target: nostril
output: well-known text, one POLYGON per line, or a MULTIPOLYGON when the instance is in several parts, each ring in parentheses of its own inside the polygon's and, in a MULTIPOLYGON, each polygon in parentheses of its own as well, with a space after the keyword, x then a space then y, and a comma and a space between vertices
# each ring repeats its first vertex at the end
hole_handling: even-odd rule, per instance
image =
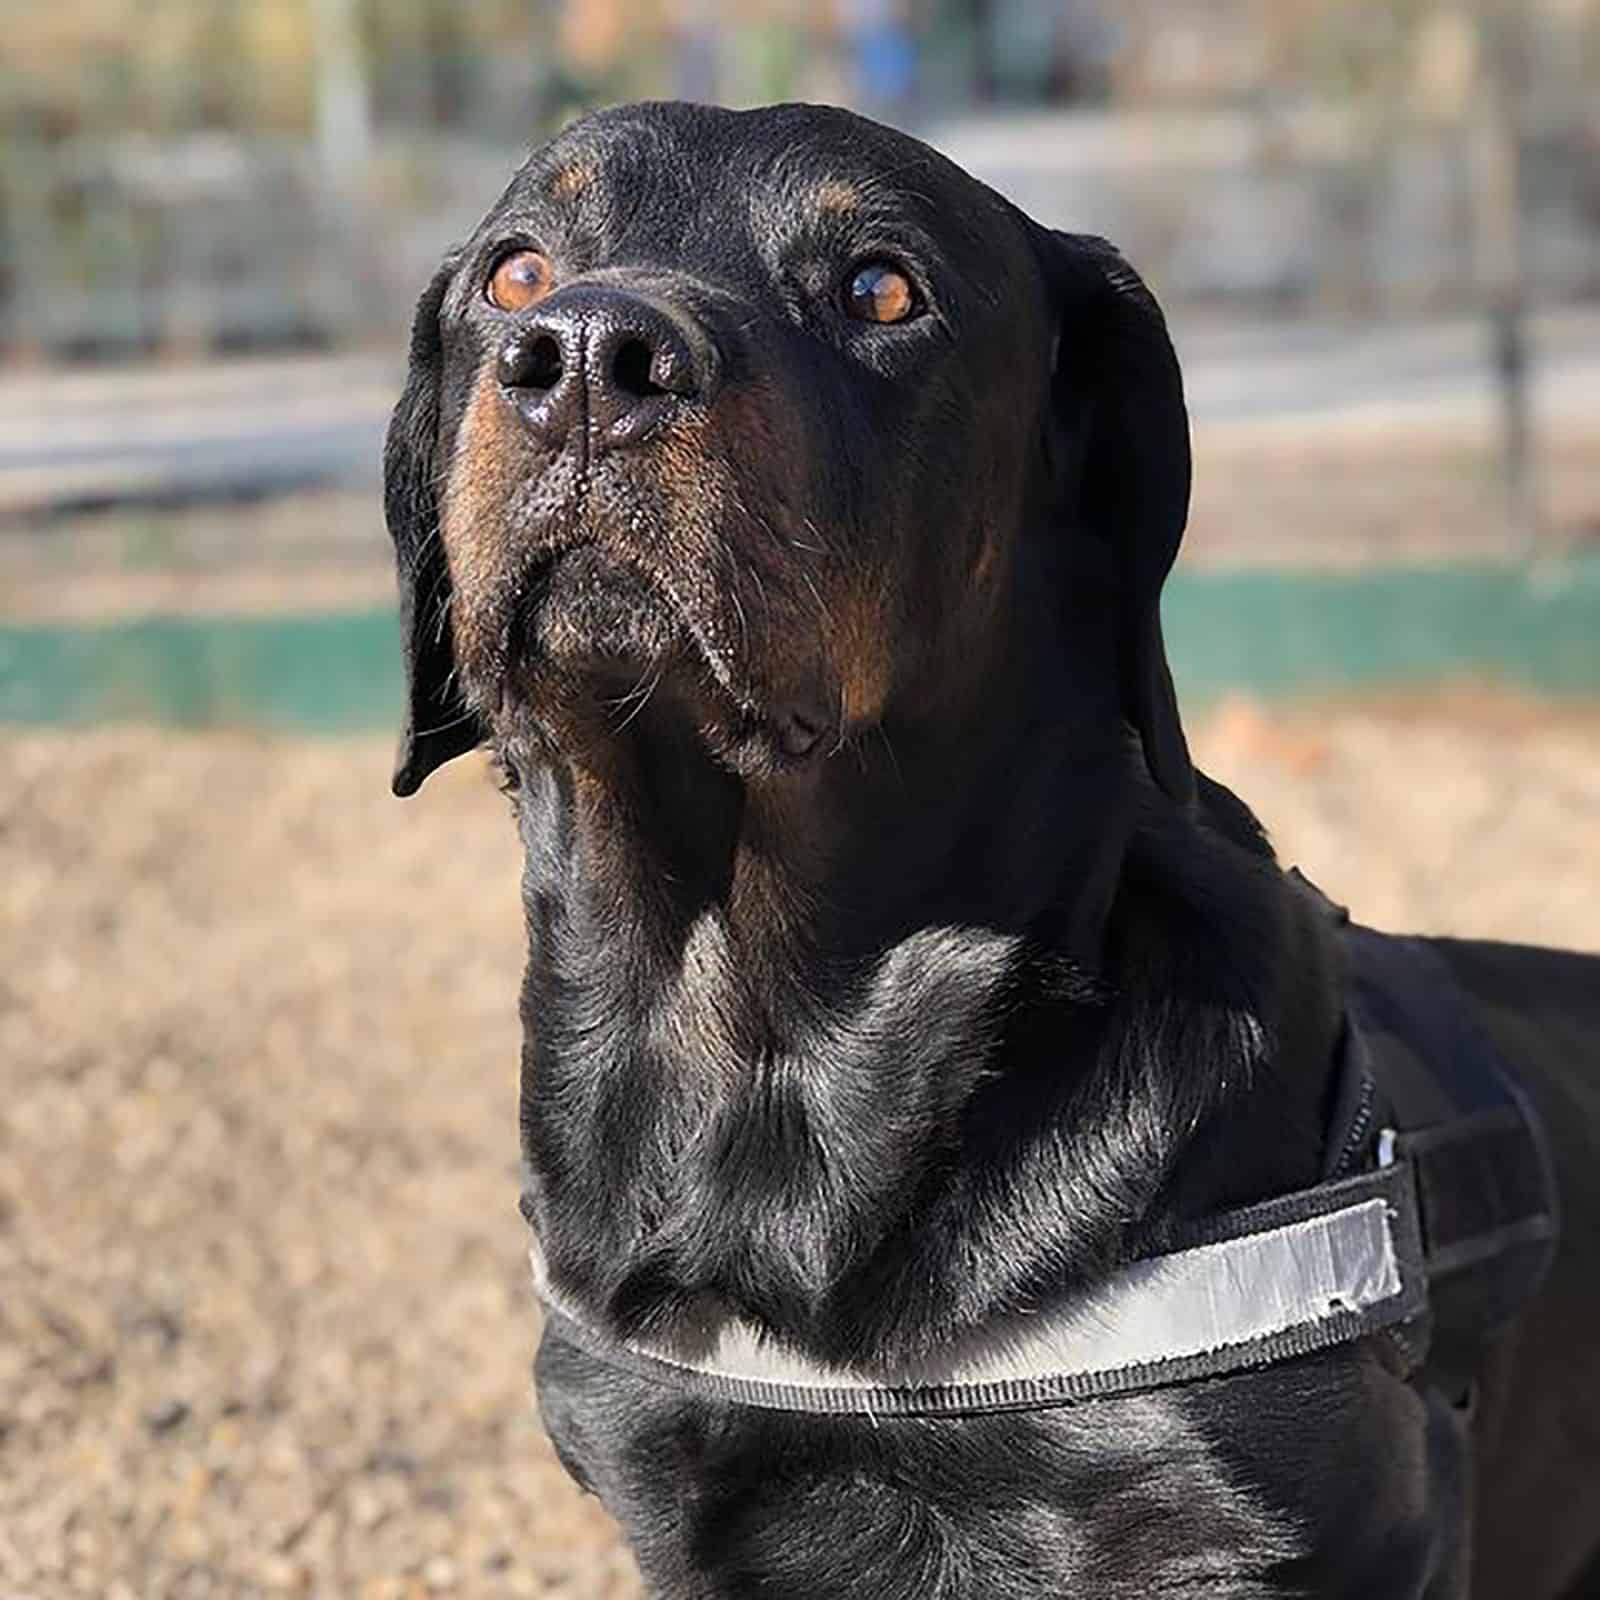
POLYGON ((543 335, 534 340, 528 347, 525 386, 548 390, 558 384, 563 372, 563 362, 559 342, 552 335, 543 335))
POLYGON ((613 359, 612 368, 612 380, 620 391, 637 398, 645 398, 665 392, 652 376, 657 353, 642 338, 628 338, 620 344, 613 359))
POLYGON ((559 341, 553 335, 543 334, 530 338, 512 340, 501 352, 499 364, 501 382, 508 387, 548 392, 560 382, 564 369, 559 341))

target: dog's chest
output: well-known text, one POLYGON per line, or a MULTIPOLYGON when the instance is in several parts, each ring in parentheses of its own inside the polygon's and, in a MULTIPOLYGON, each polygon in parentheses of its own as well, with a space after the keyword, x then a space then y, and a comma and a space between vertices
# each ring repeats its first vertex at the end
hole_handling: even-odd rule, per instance
POLYGON ((892 1421, 788 1416, 686 1399, 600 1363, 547 1334, 537 1378, 545 1424, 565 1463, 623 1524, 652 1594, 674 1600, 748 1597, 874 1596, 874 1600, 1029 1600, 1072 1593, 1107 1600, 1214 1591, 1234 1597, 1375 1593, 1443 1600, 1457 1590, 1436 1586, 1425 1489, 1424 1439, 1394 1412, 1395 1390, 1354 1351, 1322 1359, 1298 1375, 1260 1374, 1214 1384, 1205 1398, 1146 1395, 1041 1413, 892 1421), (1344 1482, 1328 1468, 1358 1450, 1373 1465, 1344 1482), (1306 1423, 1320 1418, 1328 1425, 1308 1450, 1306 1423))

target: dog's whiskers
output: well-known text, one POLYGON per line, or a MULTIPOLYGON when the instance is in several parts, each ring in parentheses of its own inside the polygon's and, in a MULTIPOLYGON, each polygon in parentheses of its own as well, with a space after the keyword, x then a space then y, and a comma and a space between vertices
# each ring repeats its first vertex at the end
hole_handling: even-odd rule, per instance
POLYGON ((445 732, 472 720, 475 713, 469 709, 461 714, 442 723, 413 730, 414 736, 418 737, 429 736, 445 732))
POLYGON ((844 747, 846 742, 846 729, 847 699, 845 687, 841 684, 839 692, 839 713, 837 721, 837 729, 835 742, 829 753, 830 758, 837 755, 844 747))
MULTIPOLYGON (((790 533, 789 537, 792 547, 823 556, 828 553, 826 543, 822 542, 812 544, 802 540, 790 533)), ((824 537, 811 517, 802 518, 805 528, 821 542, 824 537)))
POLYGON ((815 600, 822 619, 831 633, 834 627, 832 615, 820 591, 809 573, 802 570, 800 575, 815 600))
POLYGON ((635 702, 628 713, 616 727, 616 732, 624 731, 644 709, 662 680, 663 670, 658 668, 650 677, 647 686, 642 676, 639 684, 628 695, 613 703, 614 709, 626 704, 631 700, 635 702))

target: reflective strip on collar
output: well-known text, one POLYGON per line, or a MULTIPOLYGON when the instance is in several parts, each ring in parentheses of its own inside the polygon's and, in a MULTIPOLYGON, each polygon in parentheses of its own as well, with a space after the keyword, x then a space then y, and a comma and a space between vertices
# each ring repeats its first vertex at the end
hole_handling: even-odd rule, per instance
POLYGON ((1425 1310, 1427 1295, 1411 1166, 1402 1162, 1222 1216, 1187 1231, 1170 1252, 1141 1259, 1056 1304, 1005 1318, 959 1345, 913 1367, 877 1373, 824 1365, 766 1337, 742 1321, 724 1323, 707 1349, 691 1353, 638 1341, 621 1343, 591 1327, 547 1282, 537 1249, 533 1252, 535 1285, 558 1334, 601 1360, 686 1392, 773 1409, 836 1415, 949 1415, 1026 1408, 1119 1394, 1232 1373, 1350 1341, 1412 1319, 1425 1310))

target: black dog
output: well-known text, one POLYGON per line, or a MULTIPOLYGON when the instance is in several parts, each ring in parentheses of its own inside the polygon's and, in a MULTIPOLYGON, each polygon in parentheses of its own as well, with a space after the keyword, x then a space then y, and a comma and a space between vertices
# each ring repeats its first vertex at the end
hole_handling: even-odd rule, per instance
POLYGON ((1164 656, 1157 602, 1186 520, 1190 460, 1179 372, 1158 308, 1133 271, 1102 241, 1047 232, 918 142, 841 112, 793 105, 744 114, 657 104, 588 117, 536 154, 423 296, 387 452, 387 512, 398 552, 411 701, 395 788, 410 794, 436 765, 487 740, 502 765, 527 852, 522 1133, 543 1282, 559 1304, 537 1366, 543 1414, 565 1462, 623 1523, 653 1593, 669 1597, 1378 1596, 1600 1596, 1600 961, 1494 945, 1435 947, 1543 1107, 1564 1181, 1565 1241, 1538 1300, 1447 1383, 1397 1330, 1349 1338, 1247 1370, 1068 1404, 893 1417, 784 1410, 673 1384, 631 1350, 692 1364, 735 1322, 795 1360, 883 1384, 981 1344, 1004 1319, 1086 1290, 1200 1220, 1326 1179, 1347 1006, 1344 935, 1279 867, 1246 808, 1191 769, 1164 656))

